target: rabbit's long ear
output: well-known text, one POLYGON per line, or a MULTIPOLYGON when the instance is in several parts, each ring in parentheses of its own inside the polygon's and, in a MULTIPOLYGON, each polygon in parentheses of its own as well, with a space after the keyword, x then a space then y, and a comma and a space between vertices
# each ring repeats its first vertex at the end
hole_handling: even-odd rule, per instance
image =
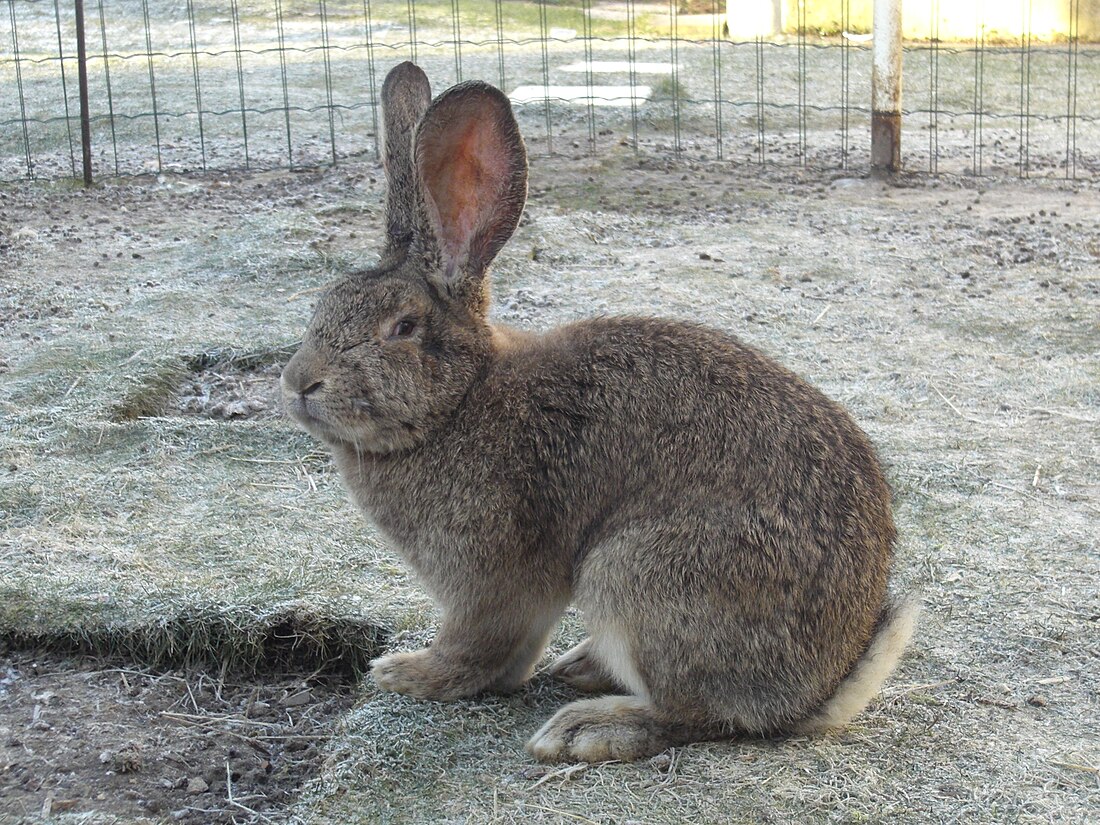
POLYGON ((424 213, 423 242, 434 242, 435 249, 425 252, 438 252, 438 267, 429 275, 449 296, 460 299, 476 312, 483 313, 486 308, 485 272, 492 260, 516 228, 526 200, 527 184, 527 155, 508 98, 496 88, 481 82, 467 82, 451 88, 432 103, 417 129, 415 140, 415 162, 420 181, 424 213))
POLYGON ((418 183, 413 161, 413 136, 415 128, 431 102, 430 82, 424 72, 412 62, 403 62, 390 71, 384 81, 381 95, 384 135, 383 161, 387 180, 386 213, 387 245, 383 257, 407 250, 417 226, 418 183))

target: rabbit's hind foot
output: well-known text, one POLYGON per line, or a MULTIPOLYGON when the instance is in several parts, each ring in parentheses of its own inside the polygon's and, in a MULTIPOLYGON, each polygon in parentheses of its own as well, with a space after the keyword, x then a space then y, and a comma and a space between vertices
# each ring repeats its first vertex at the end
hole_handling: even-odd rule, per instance
POLYGON ((597 694, 627 693, 626 689, 614 679, 595 655, 591 639, 586 639, 558 658, 546 671, 547 675, 580 691, 597 694))
POLYGON ((607 696, 601 698, 576 701, 560 709, 527 743, 526 748, 536 759, 545 762, 578 762, 631 761, 651 756, 678 742, 648 699, 636 696, 607 696))

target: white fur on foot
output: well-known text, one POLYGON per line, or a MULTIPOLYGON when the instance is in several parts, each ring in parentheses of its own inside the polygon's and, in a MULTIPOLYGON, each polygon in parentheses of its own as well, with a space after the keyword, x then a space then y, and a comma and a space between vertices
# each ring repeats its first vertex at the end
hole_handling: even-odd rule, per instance
POLYGON ((608 672, 596 656, 591 639, 586 639, 558 658, 547 670, 548 675, 579 690, 597 694, 620 693, 627 692, 608 672))

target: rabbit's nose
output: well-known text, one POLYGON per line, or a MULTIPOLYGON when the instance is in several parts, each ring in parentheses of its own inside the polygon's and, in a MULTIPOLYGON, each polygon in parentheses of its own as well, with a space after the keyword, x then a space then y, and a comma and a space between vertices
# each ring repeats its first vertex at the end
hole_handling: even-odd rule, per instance
POLYGON ((304 398, 320 390, 324 384, 323 380, 313 380, 318 372, 312 360, 299 350, 284 367, 280 380, 283 393, 290 397, 297 397, 304 398))

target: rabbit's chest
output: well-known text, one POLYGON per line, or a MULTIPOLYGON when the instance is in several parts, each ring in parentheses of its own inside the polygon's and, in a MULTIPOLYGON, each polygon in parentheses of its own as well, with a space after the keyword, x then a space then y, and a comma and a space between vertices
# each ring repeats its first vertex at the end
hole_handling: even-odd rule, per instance
POLYGON ((457 456, 434 455, 406 466, 398 463, 363 460, 353 454, 338 456, 337 463, 352 499, 366 517, 419 573, 430 579, 429 569, 438 566, 443 559, 456 564, 483 552, 486 546, 517 530, 515 515, 518 505, 507 489, 457 456))

